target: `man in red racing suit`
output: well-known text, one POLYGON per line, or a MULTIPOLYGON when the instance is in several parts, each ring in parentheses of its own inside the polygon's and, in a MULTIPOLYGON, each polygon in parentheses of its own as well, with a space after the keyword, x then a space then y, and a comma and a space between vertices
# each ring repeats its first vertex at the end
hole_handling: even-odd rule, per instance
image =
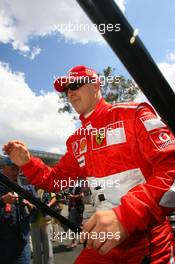
MULTIPOLYGON (((105 102, 101 95, 99 82, 94 83, 85 81, 80 85, 68 81, 61 85, 58 78, 54 87, 59 91, 66 91, 69 100, 80 115, 82 125, 67 141, 67 152, 54 168, 47 167, 39 158, 31 157, 23 142, 17 141, 8 142, 4 147, 5 152, 22 170, 31 183, 49 191, 57 191, 62 188, 69 187, 71 183, 83 175, 85 180, 90 186, 97 212, 84 224, 87 241, 87 246, 76 260, 76 264, 86 263, 107 264, 131 264, 150 263, 154 264, 163 263, 174 263, 174 240, 172 231, 166 216, 175 208, 175 139, 166 126, 157 116, 151 106, 146 103, 139 104, 129 103, 112 105, 105 102), (91 107, 87 108, 93 100, 91 107), (83 110, 88 108, 88 111, 83 110)), ((89 76, 90 81, 97 74, 91 69, 84 66, 77 66, 69 71, 69 77, 89 76)))

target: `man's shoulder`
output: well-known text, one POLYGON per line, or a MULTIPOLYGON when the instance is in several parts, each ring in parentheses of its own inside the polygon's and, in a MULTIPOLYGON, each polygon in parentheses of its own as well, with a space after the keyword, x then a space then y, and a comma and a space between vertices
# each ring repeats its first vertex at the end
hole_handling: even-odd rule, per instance
POLYGON ((110 121, 111 120, 115 120, 120 121, 126 118, 129 119, 135 118, 134 117, 136 112, 139 106, 139 103, 133 102, 127 102, 125 103, 116 103, 112 104, 110 108, 108 110, 106 114, 106 119, 110 121))
POLYGON ((137 109, 140 104, 141 103, 135 102, 123 102, 119 103, 114 103, 110 105, 112 106, 108 109, 111 110, 115 111, 115 109, 137 109))
POLYGON ((74 133, 68 137, 66 144, 71 144, 71 142, 75 142, 74 141, 79 139, 83 137, 81 136, 85 136, 87 131, 86 128, 85 128, 82 126, 80 127, 74 131, 74 133))
POLYGON ((112 104, 110 108, 108 110, 109 113, 115 113, 117 112, 121 114, 127 114, 127 115, 131 114, 131 115, 136 113, 137 112, 141 111, 139 110, 143 110, 147 109, 147 110, 155 113, 155 111, 151 105, 146 102, 126 102, 122 103, 118 103, 112 104))
POLYGON ((122 123, 120 122, 131 122, 135 123, 136 119, 146 115, 146 116, 157 117, 157 115, 155 111, 151 105, 146 102, 129 102, 127 103, 118 103, 111 105, 111 106, 108 110, 108 112, 104 119, 108 125, 111 124, 115 124, 120 126, 122 123))

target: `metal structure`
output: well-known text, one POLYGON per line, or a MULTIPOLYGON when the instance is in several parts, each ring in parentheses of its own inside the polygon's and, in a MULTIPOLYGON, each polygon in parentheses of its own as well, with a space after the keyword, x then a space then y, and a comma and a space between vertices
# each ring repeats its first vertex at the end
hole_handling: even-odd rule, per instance
POLYGON ((120 24, 120 31, 112 31, 106 30, 103 36, 109 45, 125 66, 140 88, 155 108, 164 121, 175 135, 175 95, 173 91, 168 83, 160 71, 157 66, 153 59, 138 36, 137 33, 131 26, 120 9, 114 1, 115 0, 76 0, 84 10, 89 17, 92 21, 94 23, 99 26, 101 24, 108 25, 112 24, 113 25, 120 24))
POLYGON ((22 197, 27 200, 38 208, 43 210, 49 215, 57 219, 64 225, 70 228, 72 231, 80 233, 81 232, 81 228, 73 223, 69 220, 63 216, 57 213, 56 211, 49 207, 38 199, 25 190, 16 183, 13 181, 12 181, 5 176, 0 172, 0 182, 4 184, 13 190, 17 193, 22 197))

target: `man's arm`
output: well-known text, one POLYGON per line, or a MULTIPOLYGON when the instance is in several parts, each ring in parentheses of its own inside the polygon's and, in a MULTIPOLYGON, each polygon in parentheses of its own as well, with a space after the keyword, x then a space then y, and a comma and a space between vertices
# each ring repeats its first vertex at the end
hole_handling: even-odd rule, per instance
POLYGON ((4 145, 3 149, 5 154, 9 155, 10 159, 16 164, 20 167, 23 173, 28 179, 30 183, 41 188, 50 192, 57 192, 62 189, 69 187, 71 180, 75 180, 75 184, 77 180, 81 175, 81 171, 79 166, 73 155, 67 151, 65 155, 61 159, 54 167, 50 167, 45 164, 41 159, 37 158, 31 156, 26 146, 23 142, 19 141, 11 141, 4 145))
POLYGON ((175 140, 173 136, 164 124, 162 124, 153 111, 146 107, 141 108, 137 111, 137 115, 135 125, 136 131, 135 133, 140 151, 140 155, 145 159, 145 164, 151 164, 153 169, 151 175, 146 179, 146 183, 137 186, 133 188, 125 195, 121 199, 121 205, 108 211, 98 211, 85 223, 83 232, 89 232, 89 237, 87 242, 87 246, 96 249, 101 254, 106 254, 114 247, 122 243, 127 237, 132 235, 137 230, 141 231, 145 230, 149 227, 160 224, 164 221, 166 216, 170 211, 174 211, 175 205, 175 140), (106 239, 104 243, 100 242, 100 238, 94 239, 91 238, 94 232, 99 233, 104 232, 106 233, 106 239), (111 233, 110 240, 107 236, 111 233))
POLYGON ((0 207, 4 207, 7 203, 10 204, 16 203, 15 202, 17 198, 17 196, 11 192, 9 190, 6 186, 0 185, 0 207))
POLYGON ((152 173, 146 181, 146 183, 138 185, 129 191, 126 195, 122 197, 120 206, 114 209, 114 211, 127 232, 130 236, 135 230, 146 230, 149 226, 153 226, 162 223, 165 219, 166 215, 175 209, 175 139, 166 126, 147 108, 143 107, 137 112, 136 125, 135 123, 136 131, 135 137, 136 136, 140 153, 143 157, 152 167, 152 173))
POLYGON ((7 143, 3 146, 3 150, 5 154, 9 155, 10 159, 18 166, 20 167, 26 164, 30 161, 31 157, 31 156, 27 148, 27 147, 24 142, 16 140, 14 140, 7 143))
POLYGON ((79 194, 71 194, 70 193, 69 198, 79 199, 82 199, 84 197, 84 193, 83 192, 79 194))
POLYGON ((56 195, 55 193, 51 193, 50 195, 51 197, 49 203, 47 204, 50 208, 51 207, 57 204, 57 200, 56 195))
POLYGON ((14 194, 10 192, 7 193, 1 196, 1 199, 4 204, 8 204, 6 203, 11 204, 15 203, 15 202, 17 198, 18 197, 14 194))

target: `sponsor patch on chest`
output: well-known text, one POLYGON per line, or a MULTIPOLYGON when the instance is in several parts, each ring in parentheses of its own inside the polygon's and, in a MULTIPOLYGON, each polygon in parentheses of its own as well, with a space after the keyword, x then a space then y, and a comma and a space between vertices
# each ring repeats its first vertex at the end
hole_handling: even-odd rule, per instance
POLYGON ((105 147, 116 144, 118 144, 126 142, 126 135, 123 121, 117 121, 119 122, 112 123, 105 127, 99 129, 95 131, 93 131, 93 133, 91 136, 92 149, 97 149, 105 147))
POLYGON ((77 157, 87 152, 87 142, 86 137, 84 137, 79 140, 74 141, 72 144, 72 149, 75 156, 76 157, 77 157))
POLYGON ((84 155, 80 157, 77 159, 77 160, 79 164, 80 168, 81 167, 85 166, 85 156, 84 155))

